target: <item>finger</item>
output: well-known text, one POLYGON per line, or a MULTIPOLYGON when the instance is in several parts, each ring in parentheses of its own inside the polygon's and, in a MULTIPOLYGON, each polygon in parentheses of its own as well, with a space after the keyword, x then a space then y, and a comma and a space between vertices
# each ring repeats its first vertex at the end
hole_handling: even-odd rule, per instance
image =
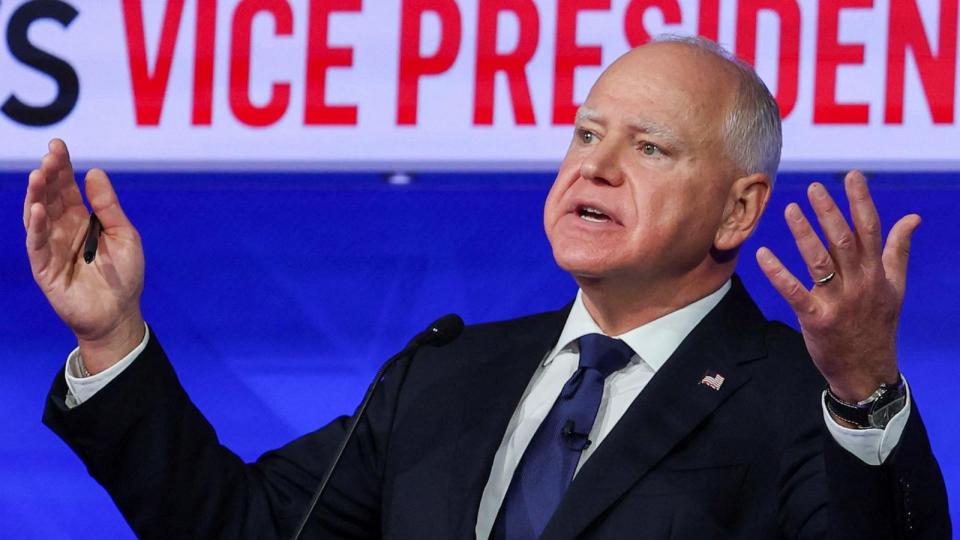
POLYGON ((918 214, 910 214, 900 219, 892 228, 888 235, 886 244, 883 249, 882 258, 884 270, 888 280, 894 287, 902 299, 905 290, 906 276, 912 237, 913 234, 922 221, 918 214))
POLYGON ((133 228, 131 224, 120 206, 118 198, 108 177, 102 169, 94 168, 87 173, 85 183, 87 198, 90 202, 93 211, 97 216, 105 231, 115 228, 133 228))
POLYGON ((831 256, 798 205, 796 203, 792 203, 785 208, 785 219, 795 240, 798 249, 807 266, 810 275, 815 281, 837 270, 831 256))
POLYGON ((776 290, 787 302, 800 318, 815 314, 818 305, 814 297, 768 248, 762 246, 756 253, 756 259, 763 272, 776 290))
POLYGON ((40 171, 43 178, 45 188, 43 192, 44 196, 43 203, 47 212, 47 219, 55 219, 59 216, 61 208, 60 199, 58 192, 59 186, 59 166, 58 159, 55 155, 48 153, 41 159, 40 171))
POLYGON ((60 139, 53 139, 48 146, 50 151, 42 158, 40 169, 45 178, 47 187, 46 194, 46 201, 48 213, 48 218, 55 221, 65 212, 82 210, 86 212, 74 175, 73 169, 66 146, 60 139))
POLYGON ((49 229, 47 216, 43 204, 36 202, 31 207, 27 230, 27 251, 32 270, 35 276, 39 277, 48 267, 52 258, 52 251, 49 240, 49 229))
POLYGON ((61 189, 60 194, 63 200, 64 206, 75 206, 83 208, 85 214, 87 209, 83 206, 83 201, 78 184, 75 177, 75 173, 67 146, 61 139, 53 139, 51 143, 63 165, 59 172, 60 174, 59 180, 61 189))
POLYGON ((23 215, 23 225, 26 230, 28 228, 30 215, 30 208, 33 203, 39 203, 45 201, 45 184, 43 176, 39 169, 34 169, 28 176, 28 184, 24 200, 23 215))
POLYGON ((64 155, 69 162, 69 152, 68 148, 66 144, 62 139, 58 138, 52 138, 48 143, 48 150, 51 152, 55 152, 64 155))
POLYGON ((851 275, 854 271, 859 270, 859 263, 855 238, 839 208, 822 184, 815 182, 808 187, 808 197, 829 246, 829 251, 838 268, 839 273, 851 275))
POLYGON ((52 139, 48 146, 50 151, 49 154, 53 156, 57 174, 56 179, 57 183, 56 186, 65 203, 74 204, 82 204, 82 198, 74 174, 74 170, 67 146, 61 139, 52 139))
POLYGON ((845 187, 850 206, 850 211, 863 256, 861 263, 872 267, 877 265, 880 260, 882 248, 881 222, 864 175, 858 171, 850 171, 845 178, 845 187))

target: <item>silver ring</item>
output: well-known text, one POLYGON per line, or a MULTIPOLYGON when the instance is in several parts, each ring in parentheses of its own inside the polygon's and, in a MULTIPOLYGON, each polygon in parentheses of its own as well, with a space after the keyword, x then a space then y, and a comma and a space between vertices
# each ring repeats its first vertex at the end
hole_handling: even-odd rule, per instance
POLYGON ((815 284, 820 286, 825 285, 834 279, 836 275, 836 271, 834 271, 819 279, 815 280, 815 284))

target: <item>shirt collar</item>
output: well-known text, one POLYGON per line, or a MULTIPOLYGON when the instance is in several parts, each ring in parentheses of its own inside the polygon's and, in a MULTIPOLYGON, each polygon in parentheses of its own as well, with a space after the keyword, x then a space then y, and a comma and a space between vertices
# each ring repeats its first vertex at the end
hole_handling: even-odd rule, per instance
MULTIPOLYGON (((621 339, 629 345, 636 355, 631 361, 637 361, 637 357, 649 365, 655 372, 664 364, 686 337, 696 326, 720 301, 731 287, 731 281, 727 280, 718 290, 688 305, 618 336, 610 336, 621 339)), ((591 333, 604 334, 587 310, 583 302, 581 289, 577 295, 556 346, 546 357, 543 362, 544 366, 549 365, 559 353, 565 350, 576 350, 578 338, 591 333)))

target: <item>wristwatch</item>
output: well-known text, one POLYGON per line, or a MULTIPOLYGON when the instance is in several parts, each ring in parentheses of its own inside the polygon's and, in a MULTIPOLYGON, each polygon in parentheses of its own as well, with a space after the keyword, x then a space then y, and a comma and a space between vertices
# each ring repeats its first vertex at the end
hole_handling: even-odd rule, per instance
POLYGON ((902 375, 898 377, 898 382, 893 384, 883 384, 864 400, 854 403, 847 402, 835 396, 827 385, 825 395, 825 403, 828 411, 837 417, 856 426, 861 429, 874 428, 884 429, 891 419, 902 410, 906 403, 906 386, 902 375))

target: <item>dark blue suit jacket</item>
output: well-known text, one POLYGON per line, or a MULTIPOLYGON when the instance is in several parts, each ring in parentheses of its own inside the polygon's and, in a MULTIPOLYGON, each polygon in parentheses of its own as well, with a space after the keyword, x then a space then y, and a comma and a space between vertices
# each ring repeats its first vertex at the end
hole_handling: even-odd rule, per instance
MULTIPOLYGON (((577 475, 542 538, 546 540, 599 539, 821 538, 854 539, 908 538, 949 539, 950 529, 944 485, 915 404, 902 440, 883 466, 872 468, 839 447, 826 430, 819 401, 824 383, 806 353, 801 337, 783 324, 767 322, 736 278, 732 290, 680 345, 577 475), (699 383, 708 370, 726 377, 719 392, 699 383)), ((534 370, 559 337, 568 310, 467 328, 458 340, 440 349, 426 348, 388 373, 308 529, 308 538, 473 539, 480 497, 506 426, 534 370)), ((65 408, 63 373, 56 375, 43 420, 83 458, 92 476, 107 489, 138 536, 151 538, 287 538, 295 527, 346 427, 344 417, 247 465, 218 443, 216 434, 183 391, 155 336, 141 357, 107 387, 76 409, 65 408)))

